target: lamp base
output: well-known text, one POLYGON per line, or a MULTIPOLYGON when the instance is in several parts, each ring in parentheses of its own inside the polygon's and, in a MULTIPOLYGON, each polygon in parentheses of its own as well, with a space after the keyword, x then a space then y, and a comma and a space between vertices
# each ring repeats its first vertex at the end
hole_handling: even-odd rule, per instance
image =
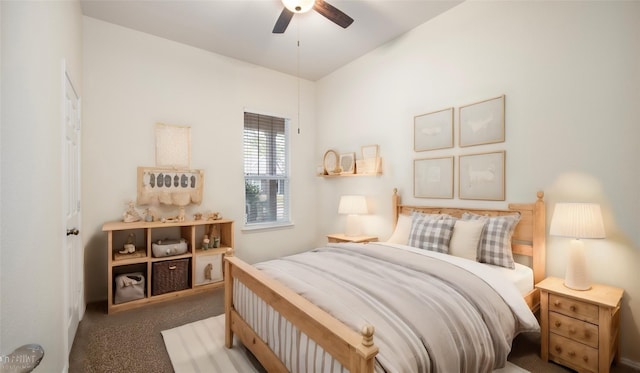
POLYGON ((351 215, 347 215, 347 223, 346 228, 345 235, 350 237, 359 236, 361 235, 361 229, 359 217, 358 215, 353 215, 349 214, 351 215))
POLYGON ((591 287, 590 278, 587 267, 584 252, 584 246, 581 240, 573 239, 571 243, 565 276, 564 285, 568 288, 575 290, 582 291, 589 290, 591 287))

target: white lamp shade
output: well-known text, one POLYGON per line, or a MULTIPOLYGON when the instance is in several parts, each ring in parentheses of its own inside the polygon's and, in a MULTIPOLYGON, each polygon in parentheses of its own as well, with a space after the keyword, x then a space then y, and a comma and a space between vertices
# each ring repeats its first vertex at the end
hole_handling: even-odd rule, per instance
POLYGON ((308 11, 314 6, 315 0, 282 0, 283 5, 292 12, 297 13, 304 13, 308 11))
POLYGON ((600 206, 594 203, 557 203, 555 207, 550 227, 550 235, 574 238, 605 238, 605 231, 600 206))
POLYGON ((367 205, 365 197, 360 195, 346 195, 341 197, 339 204, 338 213, 341 214, 355 215, 366 214, 368 213, 367 205))

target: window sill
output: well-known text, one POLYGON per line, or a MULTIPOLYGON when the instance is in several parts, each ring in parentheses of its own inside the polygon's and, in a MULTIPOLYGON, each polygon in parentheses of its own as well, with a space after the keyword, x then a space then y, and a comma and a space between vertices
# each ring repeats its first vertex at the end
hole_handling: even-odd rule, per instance
POLYGON ((258 224, 246 225, 241 228, 241 231, 250 233, 251 232, 270 230, 289 229, 294 227, 293 222, 289 222, 285 223, 268 223, 258 224))

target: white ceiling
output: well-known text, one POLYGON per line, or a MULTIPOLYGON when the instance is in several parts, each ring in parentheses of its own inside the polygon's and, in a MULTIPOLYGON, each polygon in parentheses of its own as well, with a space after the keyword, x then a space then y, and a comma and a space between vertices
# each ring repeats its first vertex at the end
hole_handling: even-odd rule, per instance
POLYGON ((272 29, 283 8, 280 0, 81 0, 82 10, 84 15, 154 35, 282 72, 314 81, 323 77, 351 61, 457 5, 464 0, 326 0, 331 4, 353 18, 354 22, 347 29, 343 29, 314 11, 303 14, 295 14, 285 34, 273 34, 272 29), (296 51, 298 39, 301 47, 296 51))

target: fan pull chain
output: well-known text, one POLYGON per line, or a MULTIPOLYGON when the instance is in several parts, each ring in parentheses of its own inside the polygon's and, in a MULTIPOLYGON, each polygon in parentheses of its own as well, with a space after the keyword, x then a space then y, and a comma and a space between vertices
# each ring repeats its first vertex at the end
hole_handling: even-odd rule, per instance
MULTIPOLYGON (((297 133, 300 134, 300 70, 300 42, 298 39, 297 44, 297 91, 298 96, 297 105, 297 117, 298 115, 297 122, 298 127, 297 129, 297 133)), ((298 29, 298 34, 299 32, 299 27, 298 29)))

